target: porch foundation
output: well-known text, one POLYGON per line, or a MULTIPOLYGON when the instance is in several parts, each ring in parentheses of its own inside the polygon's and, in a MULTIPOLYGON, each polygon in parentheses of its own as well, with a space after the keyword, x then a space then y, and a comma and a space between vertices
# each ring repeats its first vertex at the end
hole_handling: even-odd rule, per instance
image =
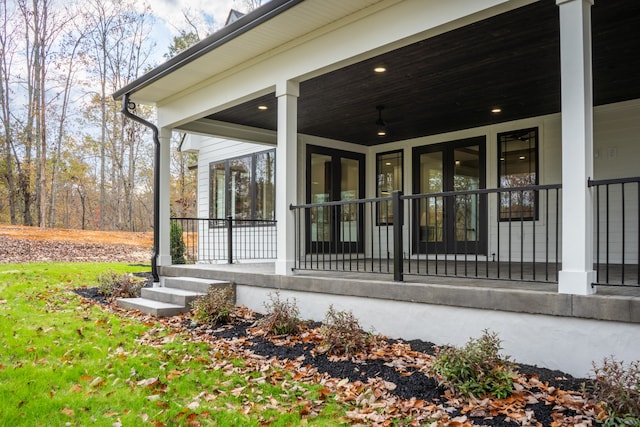
MULTIPOLYGON (((604 357, 615 354, 618 359, 627 361, 636 360, 640 351, 640 343, 627 339, 640 333, 640 324, 628 324, 616 322, 605 322, 589 319, 529 314, 379 299, 363 297, 343 296, 305 292, 279 290, 280 298, 295 298, 302 318, 322 321, 330 304, 337 310, 351 310, 363 328, 393 338, 401 338, 405 340, 420 339, 440 345, 448 344, 462 346, 471 338, 478 338, 486 329, 498 334, 503 346, 502 354, 509 355, 518 363, 525 363, 565 372, 577 377, 592 377, 592 361, 601 362, 604 357)), ((269 300, 272 289, 243 285, 237 287, 237 303, 259 312, 264 312, 264 302, 269 300)))
POLYGON ((393 338, 426 340, 439 345, 449 344, 463 345, 471 338, 477 338, 485 328, 496 332, 503 341, 504 353, 512 356, 516 362, 538 365, 550 369, 558 369, 578 377, 590 376, 593 362, 600 362, 606 356, 615 355, 618 359, 628 361, 637 360, 640 353, 640 341, 628 338, 640 335, 640 289, 630 288, 607 291, 594 295, 575 295, 557 293, 555 284, 548 284, 450 278, 420 278, 423 282, 393 282, 391 275, 345 275, 335 272, 316 272, 312 275, 298 273, 286 276, 275 274, 274 263, 237 265, 203 266, 196 265, 161 267, 161 275, 197 277, 230 281, 236 283, 237 303, 258 312, 264 312, 264 304, 276 290, 282 298, 295 298, 303 319, 322 321, 329 306, 333 304, 336 309, 352 311, 363 327, 393 338))

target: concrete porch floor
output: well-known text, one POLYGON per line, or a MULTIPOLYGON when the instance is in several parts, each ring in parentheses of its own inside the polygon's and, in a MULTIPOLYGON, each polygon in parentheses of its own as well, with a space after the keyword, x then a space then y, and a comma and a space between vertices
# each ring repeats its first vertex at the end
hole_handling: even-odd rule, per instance
POLYGON ((333 295, 374 298, 378 299, 491 310, 635 323, 640 323, 640 286, 597 286, 596 294, 587 296, 559 294, 557 284, 525 281, 497 280, 462 277, 421 276, 405 274, 403 282, 394 282, 392 274, 334 271, 296 270, 292 275, 284 276, 276 275, 274 262, 261 263, 173 265, 160 267, 160 276, 185 276, 232 281, 237 284, 264 288, 317 293, 333 295))

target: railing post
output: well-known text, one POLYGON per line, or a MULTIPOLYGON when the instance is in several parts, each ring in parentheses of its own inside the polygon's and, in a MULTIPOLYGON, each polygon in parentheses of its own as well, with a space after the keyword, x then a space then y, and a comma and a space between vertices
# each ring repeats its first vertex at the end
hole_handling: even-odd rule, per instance
POLYGON ((232 235, 233 231, 233 217, 229 215, 228 217, 227 215, 227 240, 228 264, 232 264, 233 262, 233 239, 232 235))
POLYGON ((394 281, 403 281, 403 221, 404 215, 403 202, 401 198, 402 192, 397 190, 392 192, 392 207, 394 222, 393 234, 394 262, 394 281))

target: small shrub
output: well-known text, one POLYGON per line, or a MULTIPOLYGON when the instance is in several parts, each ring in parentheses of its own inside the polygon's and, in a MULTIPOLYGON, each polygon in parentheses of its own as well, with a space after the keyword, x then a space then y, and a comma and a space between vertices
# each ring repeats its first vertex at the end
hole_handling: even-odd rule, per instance
POLYGON ((270 301, 264 304, 267 311, 265 317, 261 319, 259 325, 269 333, 276 335, 296 334, 300 329, 301 321, 299 317, 299 311, 297 307, 295 299, 292 301, 280 299, 280 295, 276 291, 275 296, 270 293, 270 301))
POLYGON ((602 365, 594 365, 595 380, 593 384, 592 396, 599 402, 603 403, 604 409, 608 414, 604 426, 640 426, 640 360, 630 363, 627 368, 622 361, 617 361, 614 357, 604 358, 602 365))
POLYGON ((431 371, 438 376, 441 385, 451 388, 460 395, 480 397, 490 395, 500 398, 506 398, 513 391, 513 381, 515 376, 513 364, 505 357, 500 356, 501 342, 495 333, 489 333, 486 329, 479 339, 471 339, 463 348, 449 347, 443 347, 437 351, 431 371))
POLYGON ((221 324, 230 323, 235 306, 233 299, 233 290, 231 286, 220 288, 210 288, 206 294, 198 298, 192 302, 193 315, 194 319, 200 323, 207 324, 221 324))
POLYGON ((183 230, 181 225, 177 221, 172 221, 170 229, 170 253, 172 261, 172 264, 185 264, 186 262, 185 256, 186 246, 184 242, 183 235, 183 230))
POLYGON ((373 344, 373 338, 372 334, 364 331, 361 327, 358 321, 350 311, 336 311, 331 304, 326 314, 324 322, 320 329, 320 333, 323 340, 320 347, 331 355, 342 355, 350 357, 360 352, 366 351, 373 344))
POLYGON ((99 293, 108 297, 123 298, 132 298, 138 296, 141 288, 144 287, 145 281, 144 279, 136 277, 132 273, 118 274, 110 270, 100 274, 97 279, 98 283, 98 291, 99 293))

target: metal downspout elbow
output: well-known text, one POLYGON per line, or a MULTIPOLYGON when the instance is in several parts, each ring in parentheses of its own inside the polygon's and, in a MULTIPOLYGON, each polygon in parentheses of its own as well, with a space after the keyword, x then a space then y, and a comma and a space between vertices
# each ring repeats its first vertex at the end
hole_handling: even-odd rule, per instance
POLYGON ((154 201, 153 238, 153 243, 151 259, 152 276, 154 282, 159 282, 159 278, 157 266, 157 258, 159 250, 159 223, 160 201, 160 176, 159 169, 160 149, 159 132, 157 127, 148 121, 132 113, 136 106, 134 102, 130 101, 130 94, 128 93, 123 96, 121 111, 125 117, 137 122, 152 130, 153 134, 154 150, 154 201))

